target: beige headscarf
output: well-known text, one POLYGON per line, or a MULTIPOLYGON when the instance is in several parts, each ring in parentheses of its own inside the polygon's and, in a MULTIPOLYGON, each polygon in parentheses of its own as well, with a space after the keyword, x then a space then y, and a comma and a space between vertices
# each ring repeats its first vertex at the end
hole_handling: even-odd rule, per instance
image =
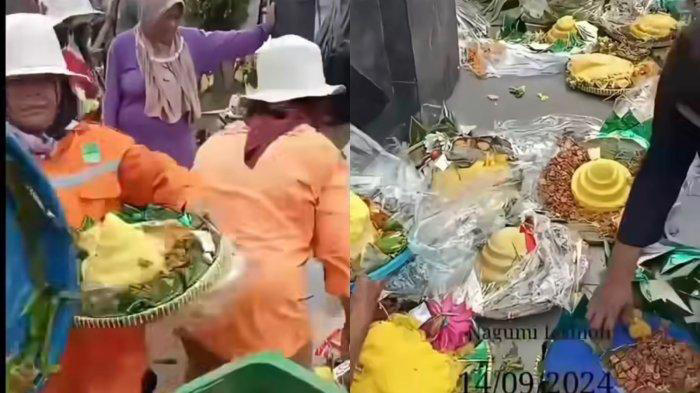
POLYGON ((177 122, 186 114, 190 123, 202 116, 198 92, 197 77, 193 61, 186 42, 178 31, 167 57, 157 59, 153 46, 143 33, 141 26, 153 23, 164 13, 177 4, 184 6, 184 0, 149 0, 140 2, 139 23, 135 28, 135 32, 137 43, 137 59, 145 78, 146 90, 146 99, 144 111, 147 116, 160 118, 170 124, 177 122))

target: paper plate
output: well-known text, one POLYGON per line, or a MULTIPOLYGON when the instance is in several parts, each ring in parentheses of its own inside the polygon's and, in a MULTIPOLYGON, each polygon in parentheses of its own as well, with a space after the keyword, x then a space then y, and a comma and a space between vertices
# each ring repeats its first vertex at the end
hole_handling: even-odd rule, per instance
POLYGON ((227 238, 221 236, 219 242, 214 260, 207 270, 197 282, 188 288, 184 292, 173 299, 150 309, 138 313, 116 316, 104 317, 74 316, 74 326, 82 328, 114 328, 138 326, 155 321, 173 314, 205 293, 223 276, 230 271, 234 263, 234 247, 227 238))

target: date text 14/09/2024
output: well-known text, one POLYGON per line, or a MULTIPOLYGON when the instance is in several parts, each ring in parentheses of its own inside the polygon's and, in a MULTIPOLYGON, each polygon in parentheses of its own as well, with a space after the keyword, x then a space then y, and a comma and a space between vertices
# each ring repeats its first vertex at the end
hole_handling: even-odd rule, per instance
POLYGON ((506 393, 613 393, 615 389, 611 375, 607 372, 602 375, 595 376, 592 372, 568 372, 562 375, 558 373, 547 372, 541 380, 530 372, 497 372, 490 376, 487 371, 486 377, 475 383, 470 383, 468 375, 464 378, 463 393, 495 393, 499 392, 506 393))

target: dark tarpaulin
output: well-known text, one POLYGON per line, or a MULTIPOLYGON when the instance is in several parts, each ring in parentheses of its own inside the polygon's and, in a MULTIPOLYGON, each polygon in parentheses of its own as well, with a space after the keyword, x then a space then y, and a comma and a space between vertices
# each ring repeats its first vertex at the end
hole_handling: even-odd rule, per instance
MULTIPOLYGON (((371 107, 367 113, 359 113, 365 123, 352 121, 381 143, 385 137, 395 137, 407 141, 409 118, 418 112, 423 104, 440 104, 450 96, 459 77, 459 59, 455 0, 354 0, 351 12, 351 61, 353 69, 389 97, 389 103, 378 118, 375 113, 377 102, 367 98, 373 87, 365 82, 359 91, 355 84, 355 79, 351 79, 351 105, 355 103, 371 107)), ((354 114, 357 110, 351 106, 351 110, 354 114)))
POLYGON ((314 41, 316 0, 275 0, 276 6, 276 21, 272 36, 277 37, 289 34, 298 35, 310 41, 314 41))
POLYGON ((389 100, 394 94, 389 63, 386 51, 382 17, 380 9, 379 0, 354 0, 349 12, 351 25, 350 32, 350 114, 351 122, 361 128, 374 119, 383 111, 389 100))

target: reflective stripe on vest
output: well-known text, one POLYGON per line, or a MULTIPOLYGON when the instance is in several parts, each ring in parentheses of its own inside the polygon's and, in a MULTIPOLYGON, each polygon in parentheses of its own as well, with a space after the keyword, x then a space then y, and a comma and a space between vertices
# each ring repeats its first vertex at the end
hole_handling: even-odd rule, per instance
POLYGON ((50 181, 52 186, 56 189, 70 188, 82 185, 95 179, 101 176, 118 170, 121 160, 112 160, 96 166, 92 166, 81 172, 76 174, 65 176, 52 178, 50 181))

